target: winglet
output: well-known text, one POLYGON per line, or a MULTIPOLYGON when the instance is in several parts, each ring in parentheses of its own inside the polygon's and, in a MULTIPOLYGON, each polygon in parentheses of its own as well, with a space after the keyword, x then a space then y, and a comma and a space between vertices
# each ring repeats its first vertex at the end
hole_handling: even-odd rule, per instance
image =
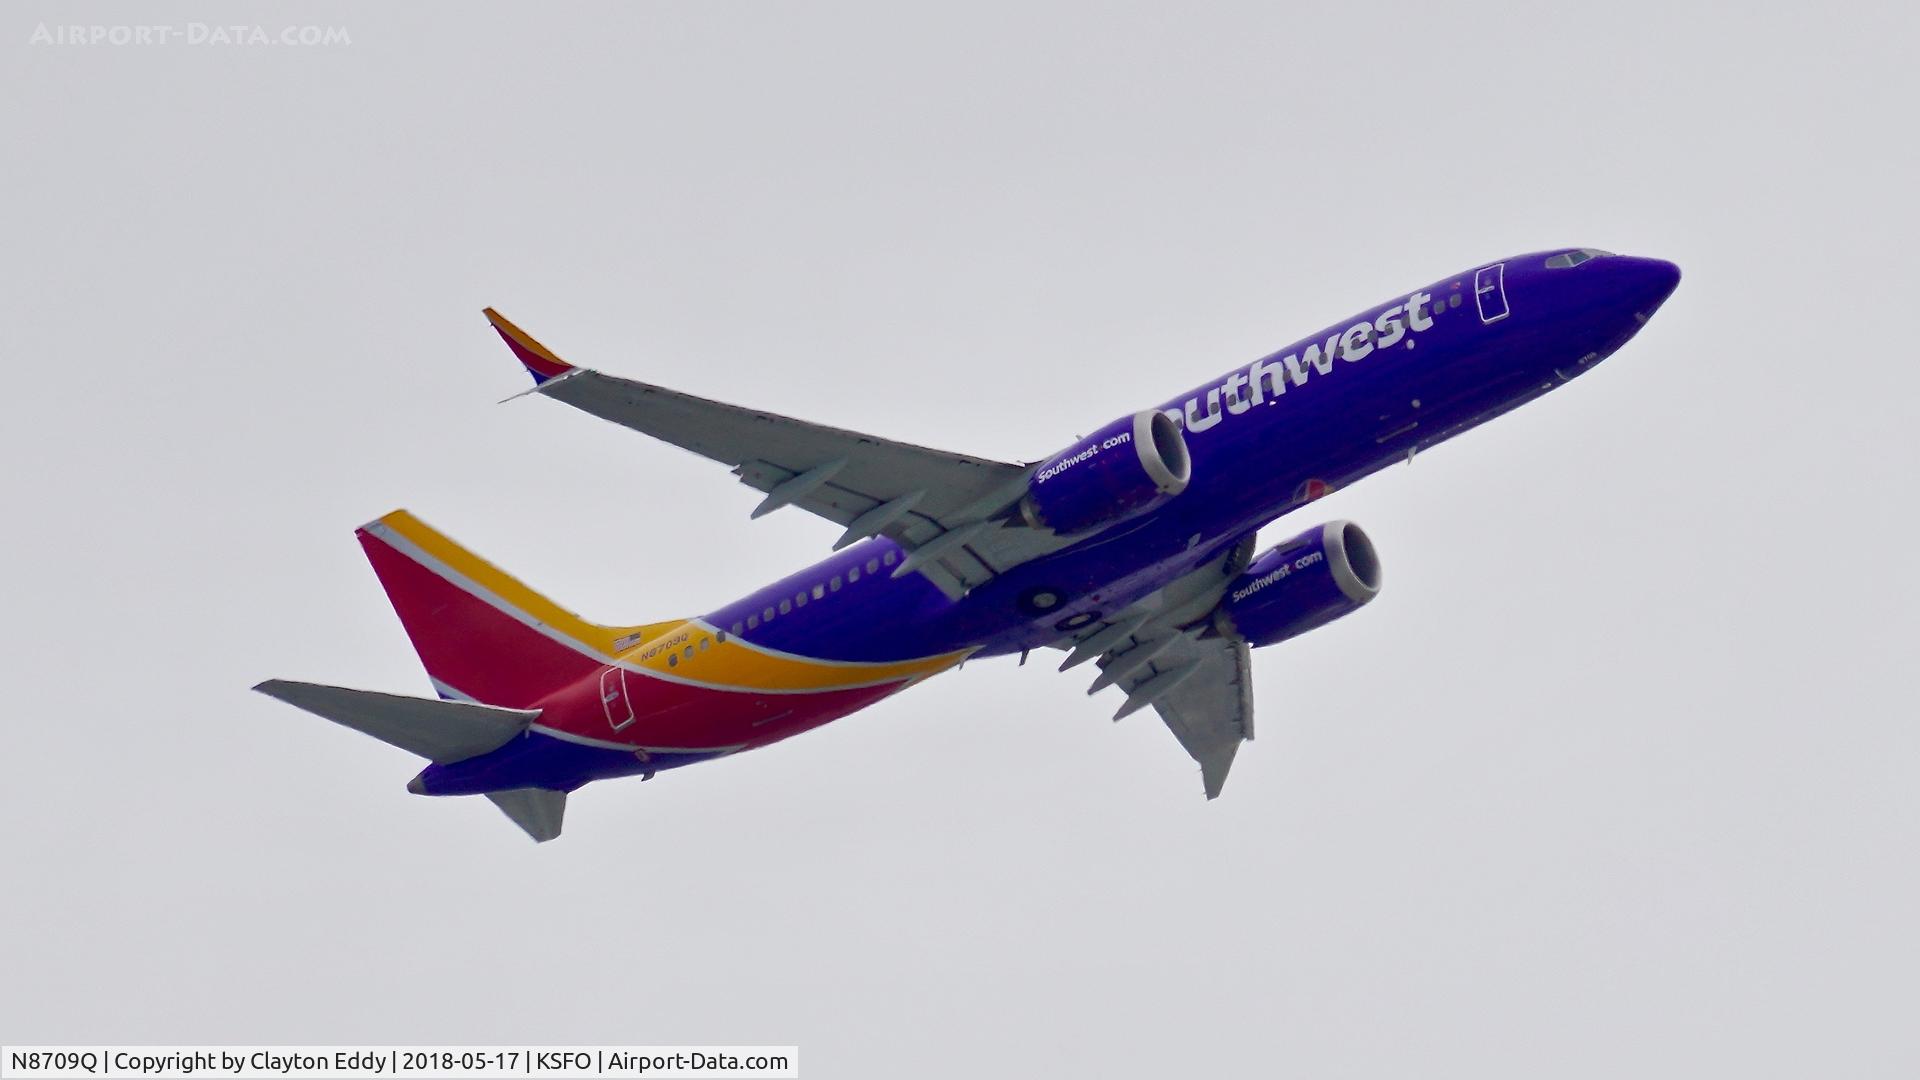
POLYGON ((548 349, 489 306, 483 311, 490 323, 529 372, 537 385, 565 375, 574 370, 573 366, 563 361, 548 349))

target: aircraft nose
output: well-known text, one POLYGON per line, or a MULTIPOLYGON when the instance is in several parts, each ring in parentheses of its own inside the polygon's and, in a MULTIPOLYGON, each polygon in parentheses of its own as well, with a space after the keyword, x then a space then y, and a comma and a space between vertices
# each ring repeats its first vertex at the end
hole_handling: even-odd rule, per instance
POLYGON ((1678 265, 1665 260, 1650 258, 1632 258, 1627 270, 1631 277, 1631 283, 1627 291, 1632 303, 1634 315, 1643 322, 1655 312, 1676 289, 1682 275, 1678 265))
POLYGON ((407 789, 410 793, 423 795, 427 793, 425 771, 424 769, 421 774, 417 775, 408 782, 407 789))

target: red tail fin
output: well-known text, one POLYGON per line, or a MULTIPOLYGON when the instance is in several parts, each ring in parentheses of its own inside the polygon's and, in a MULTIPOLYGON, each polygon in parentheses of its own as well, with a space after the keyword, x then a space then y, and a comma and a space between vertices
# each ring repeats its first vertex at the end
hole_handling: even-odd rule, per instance
POLYGON ((443 697, 525 709, 550 692, 595 671, 613 655, 648 636, 650 627, 610 627, 589 623, 549 601, 407 513, 399 510, 359 529, 357 535, 438 692, 443 697))

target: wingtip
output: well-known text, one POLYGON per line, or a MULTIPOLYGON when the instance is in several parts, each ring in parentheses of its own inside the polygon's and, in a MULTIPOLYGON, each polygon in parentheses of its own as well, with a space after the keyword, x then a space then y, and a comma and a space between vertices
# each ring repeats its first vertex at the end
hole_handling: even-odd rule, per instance
POLYGON ((571 372, 574 368, 489 305, 482 310, 491 325, 530 374, 537 385, 571 372))
POLYGON ((1203 790, 1208 801, 1216 800, 1222 793, 1227 778, 1225 772, 1216 772, 1212 770, 1203 768, 1203 790))
POLYGON ((1203 786, 1208 802, 1217 799, 1222 793, 1238 749, 1236 742, 1224 755, 1201 761, 1203 786))

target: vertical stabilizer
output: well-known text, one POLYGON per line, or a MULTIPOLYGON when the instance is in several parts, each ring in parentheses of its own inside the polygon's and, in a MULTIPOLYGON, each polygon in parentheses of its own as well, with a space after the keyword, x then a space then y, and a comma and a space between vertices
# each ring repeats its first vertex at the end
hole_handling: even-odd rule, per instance
POLYGON ((529 707, 554 689, 587 676, 656 629, 648 626, 611 627, 587 622, 539 594, 404 511, 396 511, 360 528, 358 537, 440 696, 516 708, 529 707))

